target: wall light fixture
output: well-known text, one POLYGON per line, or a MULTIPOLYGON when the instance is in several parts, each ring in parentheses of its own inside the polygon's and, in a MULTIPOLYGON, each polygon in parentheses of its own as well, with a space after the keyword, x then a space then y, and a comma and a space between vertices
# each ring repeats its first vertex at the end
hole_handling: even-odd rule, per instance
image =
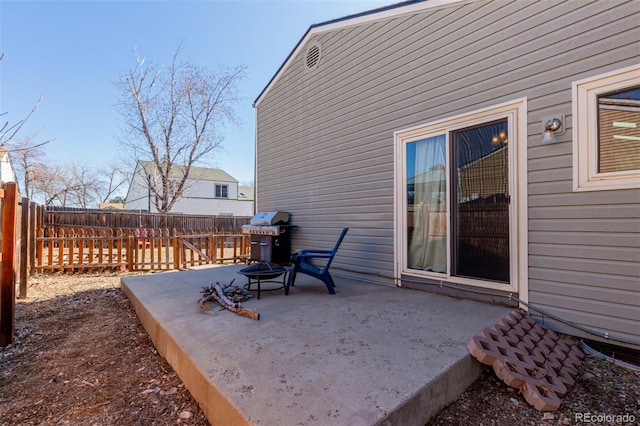
POLYGON ((543 134, 542 143, 544 144, 556 142, 556 136, 564 134, 564 129, 563 125, 564 117, 563 115, 555 115, 557 116, 547 117, 543 119, 543 134))

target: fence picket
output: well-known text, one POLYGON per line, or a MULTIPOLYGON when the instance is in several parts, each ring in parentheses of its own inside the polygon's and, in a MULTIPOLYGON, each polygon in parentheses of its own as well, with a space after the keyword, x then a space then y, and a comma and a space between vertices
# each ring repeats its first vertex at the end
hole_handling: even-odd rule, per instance
POLYGON ((94 254, 95 236, 95 232, 93 229, 89 229, 87 233, 88 239, 88 248, 87 263, 88 265, 92 265, 94 261, 94 254))
POLYGON ((119 265, 118 269, 121 270, 125 269, 124 268, 123 257, 124 256, 123 249, 124 245, 123 244, 124 237, 123 239, 123 232, 120 228, 116 232, 117 240, 116 238, 117 244, 117 264, 119 265))
POLYGON ((59 236, 58 243, 58 255, 59 263, 60 265, 64 265, 64 259, 65 239, 64 241, 65 234, 65 230, 60 228, 58 238, 59 236))
MULTIPOLYGON (((78 264, 83 265, 85 264, 84 252, 85 242, 85 233, 83 229, 79 229, 77 233, 78 239, 77 237, 78 257, 78 264)), ((71 263, 74 260, 70 260, 71 263)))

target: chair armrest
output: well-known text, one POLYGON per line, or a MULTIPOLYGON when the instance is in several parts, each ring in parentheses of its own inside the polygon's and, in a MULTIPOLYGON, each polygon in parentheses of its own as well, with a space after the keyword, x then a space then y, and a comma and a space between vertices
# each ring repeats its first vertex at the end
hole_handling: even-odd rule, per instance
POLYGON ((333 257, 333 255, 329 253, 327 254, 301 254, 296 256, 295 259, 312 259, 325 258, 329 258, 333 257))
POLYGON ((303 250, 299 252, 293 254, 291 258, 295 263, 303 262, 307 262, 313 259, 330 259, 336 254, 329 250, 316 250, 310 249, 312 250, 303 250))
POLYGON ((299 255, 318 254, 331 254, 332 250, 311 249, 303 249, 305 250, 298 251, 297 254, 299 255))
POLYGON ((320 254, 316 255, 308 255, 297 256, 295 259, 296 262, 308 262, 314 259, 330 259, 334 256, 330 254, 320 254))

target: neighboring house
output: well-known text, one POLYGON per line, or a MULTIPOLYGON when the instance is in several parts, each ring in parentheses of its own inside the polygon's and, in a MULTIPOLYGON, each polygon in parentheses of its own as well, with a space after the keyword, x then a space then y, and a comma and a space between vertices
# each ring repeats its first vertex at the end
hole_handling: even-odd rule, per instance
MULTIPOLYGON (((238 181, 221 169, 191 167, 190 174, 185 187, 184 193, 171 209, 171 213, 236 216, 253 216, 253 188, 244 187, 243 191, 239 191, 238 181)), ((138 161, 125 201, 124 209, 146 210, 156 212, 148 183, 150 179, 154 179, 155 166, 153 162, 147 161, 138 161)), ((176 165, 175 170, 176 180, 182 176, 183 169, 176 165)))
POLYGON ((290 211, 295 229, 293 247, 331 247, 343 226, 351 228, 334 261, 335 272, 376 282, 507 302, 516 300, 557 330, 596 337, 548 317, 546 312, 623 345, 640 348, 640 7, 639 1, 435 1, 407 2, 311 26, 255 102, 256 114, 256 210, 261 211, 290 211))
POLYGON ((14 169, 11 160, 9 151, 0 148, 0 182, 16 182, 16 178, 14 169))

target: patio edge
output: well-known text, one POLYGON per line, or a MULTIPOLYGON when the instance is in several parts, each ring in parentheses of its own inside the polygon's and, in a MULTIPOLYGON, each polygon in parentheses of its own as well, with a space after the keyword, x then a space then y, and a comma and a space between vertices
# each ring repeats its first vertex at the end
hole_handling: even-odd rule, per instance
POLYGON ((433 380, 405 401, 376 425, 381 426, 410 425, 423 425, 444 408, 458 399, 460 395, 480 377, 484 366, 469 354, 468 354, 449 367, 446 371, 433 380))
POLYGON ((162 327, 159 322, 141 302, 121 278, 120 287, 132 304, 140 322, 152 341, 157 351, 169 364, 173 369, 202 409, 209 422, 213 425, 217 424, 235 426, 252 425, 249 421, 241 412, 219 389, 212 384, 207 376, 176 341, 171 334, 162 327))

